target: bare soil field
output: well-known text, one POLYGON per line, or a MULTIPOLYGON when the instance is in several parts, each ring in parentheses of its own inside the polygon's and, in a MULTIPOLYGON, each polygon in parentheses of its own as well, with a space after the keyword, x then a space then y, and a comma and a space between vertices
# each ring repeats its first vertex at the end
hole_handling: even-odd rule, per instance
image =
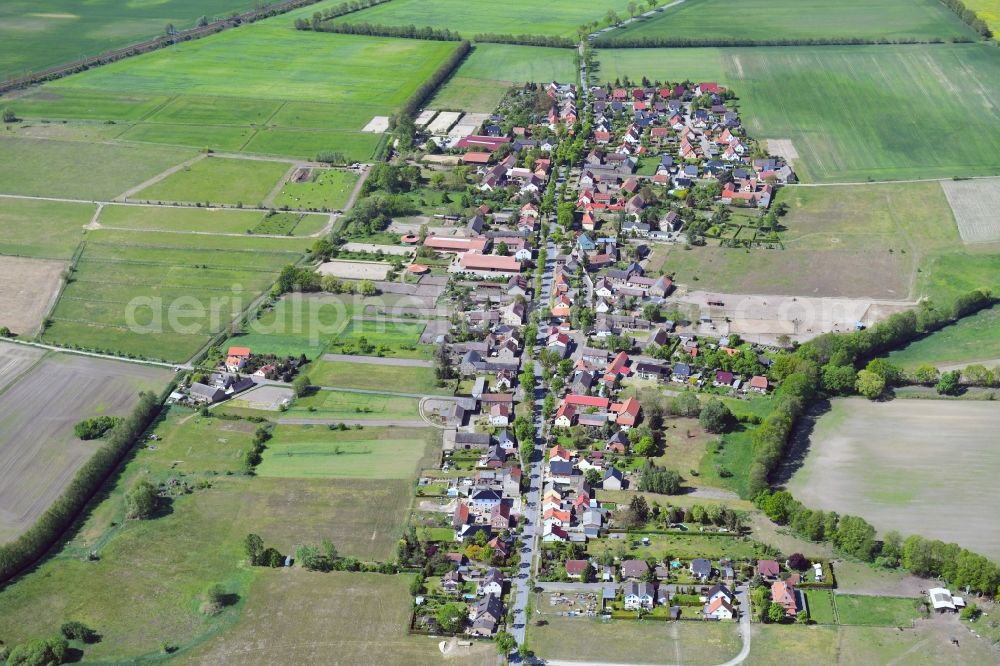
POLYGON ((77 470, 101 444, 100 440, 85 442, 74 437, 73 428, 79 420, 100 414, 125 415, 136 404, 138 392, 144 389, 162 390, 171 374, 165 369, 67 354, 52 354, 0 394, 0 542, 9 541, 28 528, 59 494, 77 470))
POLYGON ((0 326, 5 326, 15 333, 30 336, 35 334, 41 326, 44 317, 58 290, 62 273, 68 266, 67 262, 43 259, 2 256, 0 260, 0 281, 4 286, 0 291, 0 326))
POLYGON ((45 350, 12 343, 0 342, 0 391, 16 380, 45 354, 45 350))
POLYGON ((1000 465, 1000 451, 996 446, 1000 415, 1000 405, 994 402, 914 400, 899 399, 882 404, 860 399, 834 399, 830 411, 819 418, 808 438, 808 448, 801 466, 786 484, 796 497, 808 506, 863 516, 878 528, 951 541, 991 557, 1000 558, 1000 519, 992 508, 1000 498, 995 481, 1000 465))
POLYGON ((703 324, 699 333, 716 335, 737 334, 744 339, 773 345, 779 335, 787 335, 790 339, 802 342, 829 331, 851 331, 859 321, 867 326, 915 304, 902 301, 878 301, 866 298, 843 298, 721 293, 717 292, 693 291, 677 293, 676 301, 690 306, 690 315, 695 319, 703 314, 712 317, 712 324, 703 324), (722 302, 724 306, 709 306, 708 302, 722 302))
POLYGON ((354 279, 385 280, 391 265, 387 263, 375 262, 345 261, 334 260, 323 263, 317 269, 319 273, 345 279, 354 279))
POLYGON ((992 242, 1000 240, 1000 178, 957 181, 942 181, 941 185, 956 220, 962 240, 966 243, 992 242))

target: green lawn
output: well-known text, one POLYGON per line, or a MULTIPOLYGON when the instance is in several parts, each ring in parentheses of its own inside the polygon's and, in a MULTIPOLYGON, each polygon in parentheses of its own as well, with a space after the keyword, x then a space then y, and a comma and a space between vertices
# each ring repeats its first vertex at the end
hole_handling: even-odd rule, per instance
POLYGON ((1000 359, 1000 306, 994 306, 911 343, 902 349, 892 352, 889 357, 891 361, 911 370, 927 362, 935 365, 982 361, 988 361, 987 365, 991 367, 1000 359))
POLYGON ((95 205, 87 203, 71 203, 24 199, 2 198, 0 202, 0 254, 65 260, 70 258, 84 235, 83 227, 89 223, 96 209, 95 205))
POLYGON ((160 0, 156 2, 123 3, 112 0, 89 0, 85 4, 75 0, 51 0, 41 4, 17 0, 0 4, 0 79, 19 75, 76 60, 82 56, 90 56, 134 42, 163 34, 165 25, 172 24, 178 29, 194 28, 200 16, 221 17, 232 11, 245 11, 255 6, 248 0, 160 0))
POLYGON ((708 444, 707 451, 701 460, 699 469, 701 482, 728 488, 735 491, 744 499, 749 496, 747 473, 753 460, 753 448, 751 437, 752 426, 740 424, 734 431, 721 436, 716 440, 708 444))
POLYGON ((910 626, 912 621, 924 615, 920 612, 921 600, 913 598, 851 595, 836 594, 835 598, 836 608, 840 623, 846 625, 889 626, 910 626))
POLYGON ((825 590, 809 590, 805 592, 810 619, 818 624, 827 625, 837 624, 834 608, 833 592, 825 590))
POLYGON ((158 202, 200 202, 218 204, 245 204, 252 207, 259 207, 262 201, 289 169, 290 164, 283 162, 206 157, 172 174, 135 194, 134 199, 158 202))
POLYGON ((332 209, 342 209, 346 204, 358 178, 357 174, 351 171, 330 169, 313 171, 309 180, 305 182, 287 182, 273 202, 275 207, 287 206, 296 209, 332 209))
POLYGON ((619 0, 598 4, 577 3, 570 0, 545 0, 539 3, 526 0, 516 0, 498 5, 483 3, 467 3, 460 0, 395 0, 390 4, 381 5, 334 20, 335 22, 352 23, 364 22, 389 25, 448 28, 460 32, 463 38, 472 39, 478 33, 553 35, 575 37, 579 25, 604 18, 608 10, 615 10, 621 15, 626 15, 627 2, 619 0))
POLYGON ((194 156, 194 151, 162 146, 134 146, 54 140, 39 140, 23 138, 0 138, 0 193, 39 196, 110 200, 132 187, 194 156))
POLYGON ((367 427, 343 431, 333 430, 324 425, 278 425, 274 438, 268 442, 262 462, 257 468, 257 474, 264 477, 341 479, 411 479, 432 453, 431 449, 440 444, 440 432, 429 428, 418 429, 367 427))
POLYGON ((723 0, 687 0, 684 3, 610 33, 606 39, 665 38, 756 40, 791 39, 838 39, 842 38, 881 39, 914 38, 924 40, 932 38, 974 37, 974 33, 952 12, 936 0, 878 0, 871 2, 856 0, 834 3, 824 0, 745 0, 741 2, 738 17, 734 16, 732 4, 723 0))
POLYGON ((421 394, 450 394, 448 387, 438 388, 433 369, 429 368, 398 367, 365 363, 360 363, 320 360, 311 365, 308 373, 314 385, 371 390, 375 391, 388 390, 395 392, 421 394))
POLYGON ((350 320, 347 325, 338 335, 338 340, 347 343, 356 343, 363 338, 370 344, 377 347, 384 344, 389 347, 400 346, 416 346, 425 327, 423 323, 416 323, 388 321, 381 321, 354 318, 350 320))
POLYGON ((296 400, 285 415, 289 417, 316 418, 340 418, 346 420, 381 419, 404 420, 415 420, 419 418, 418 406, 420 402, 414 398, 349 393, 345 392, 320 390, 296 400))
POLYGON ((754 138, 791 139, 800 157, 794 166, 804 180, 822 182, 988 175, 1000 173, 1000 135, 993 131, 999 116, 991 101, 1000 93, 1000 79, 993 74, 1000 65, 1000 51, 982 44, 950 45, 753 48, 611 49, 598 50, 599 77, 609 82, 626 75, 632 78, 715 80, 736 90, 745 124, 754 138))

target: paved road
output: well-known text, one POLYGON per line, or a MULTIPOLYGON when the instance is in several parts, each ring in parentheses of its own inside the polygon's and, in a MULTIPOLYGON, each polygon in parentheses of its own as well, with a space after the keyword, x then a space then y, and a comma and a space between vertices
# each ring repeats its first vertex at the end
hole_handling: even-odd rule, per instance
POLYGON ((361 363, 373 365, 404 367, 411 367, 432 368, 434 364, 432 361, 417 359, 410 359, 362 356, 343 354, 323 354, 323 360, 344 362, 351 363, 361 363))

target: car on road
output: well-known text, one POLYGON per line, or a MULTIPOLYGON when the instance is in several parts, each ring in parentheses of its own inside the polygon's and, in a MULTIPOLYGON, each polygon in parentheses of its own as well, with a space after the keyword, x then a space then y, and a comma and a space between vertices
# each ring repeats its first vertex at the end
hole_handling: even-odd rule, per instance
POLYGON ((530 567, 530 562, 523 562, 520 564, 520 568, 525 568, 530 567))

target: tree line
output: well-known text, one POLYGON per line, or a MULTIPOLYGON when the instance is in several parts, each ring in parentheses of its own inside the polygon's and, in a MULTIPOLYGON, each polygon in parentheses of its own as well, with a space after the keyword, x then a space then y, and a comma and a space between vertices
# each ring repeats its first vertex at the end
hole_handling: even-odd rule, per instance
POLYGON ((787 491, 765 492, 755 497, 755 504, 772 520, 780 525, 787 525, 797 534, 811 541, 829 541, 840 552, 876 566, 889 569, 902 568, 918 576, 945 579, 954 587, 965 588, 991 595, 996 594, 1000 585, 1000 566, 985 557, 954 544, 915 535, 904 537, 895 531, 888 531, 881 540, 877 539, 875 528, 860 517, 809 509, 796 500, 787 491))
POLYGON ((413 25, 401 26, 374 24, 366 22, 360 23, 326 23, 310 24, 298 18, 295 23, 295 27, 300 30, 311 30, 319 32, 415 39, 438 41, 460 41, 461 37, 459 33, 446 28, 440 29, 429 26, 417 27, 413 25))
POLYGON ((110 476, 127 453, 160 411, 160 400, 154 393, 144 392, 139 394, 139 400, 133 412, 107 434, 106 443, 91 456, 80 469, 63 492, 30 528, 13 541, 0 547, 0 581, 6 581, 42 556, 52 545, 58 541, 93 495, 110 476))
POLYGON ((315 11, 309 20, 301 18, 295 19, 294 24, 295 28, 301 30, 320 30, 321 24, 325 21, 382 4, 390 0, 365 0, 359 1, 355 1, 349 2, 343 2, 335 6, 327 7, 320 11, 315 11))
POLYGON ((983 37, 989 39, 993 34, 986 22, 981 18, 977 14, 974 10, 969 9, 962 0, 941 0, 943 4, 953 11, 960 19, 983 37))
MULTIPOLYGON (((604 37, 594 40, 595 47, 612 49, 621 48, 676 48, 699 47, 751 47, 774 46, 828 46, 944 43, 944 39, 938 38, 921 39, 909 37, 871 39, 854 37, 760 39, 718 38, 650 36, 640 37, 604 37)), ((974 40, 966 36, 952 36, 951 42, 970 42, 974 40)))
POLYGON ((481 33, 474 36, 474 41, 484 43, 491 43, 508 44, 562 48, 576 48, 577 44, 572 38, 544 35, 522 34, 518 35, 491 33, 481 33))

